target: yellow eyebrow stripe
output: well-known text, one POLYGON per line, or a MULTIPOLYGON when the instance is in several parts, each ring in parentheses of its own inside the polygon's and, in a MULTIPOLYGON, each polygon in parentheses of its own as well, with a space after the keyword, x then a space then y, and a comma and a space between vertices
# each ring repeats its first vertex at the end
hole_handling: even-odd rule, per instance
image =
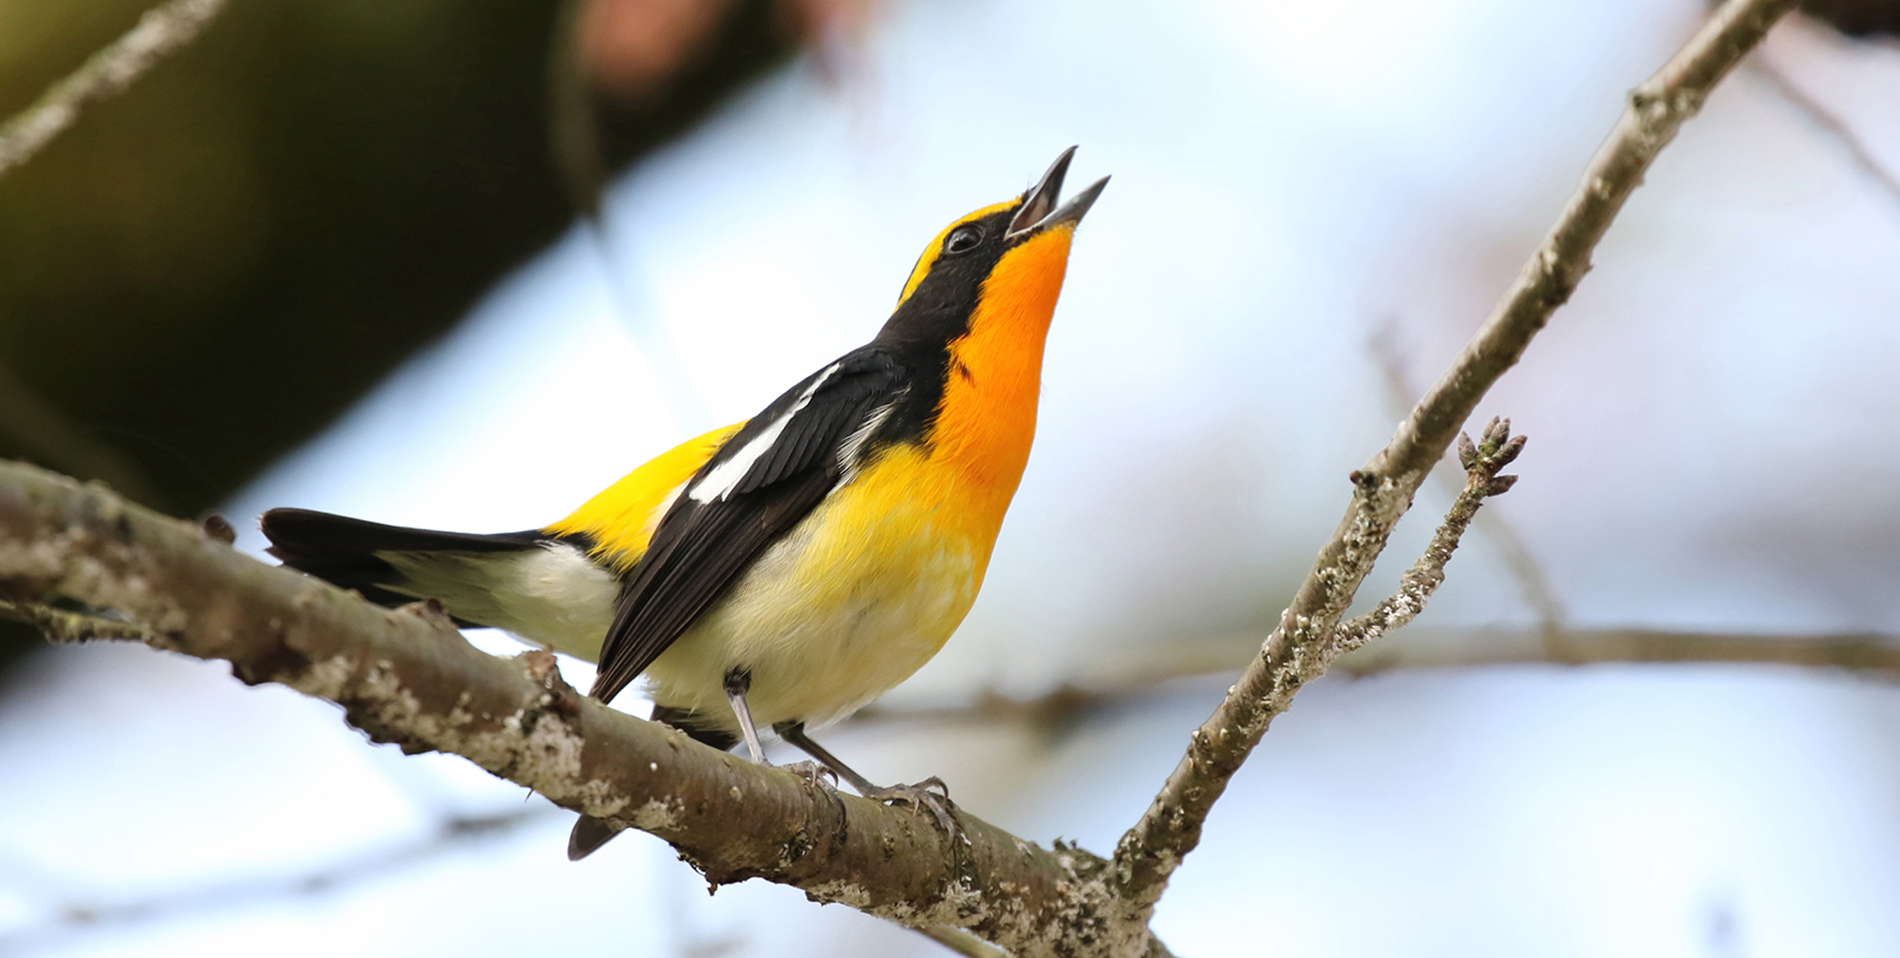
POLYGON ((1020 200, 1010 199, 975 211, 955 221, 941 231, 925 249, 914 267, 903 289, 897 304, 900 308, 926 277, 942 250, 944 241, 952 231, 964 224, 1007 209, 1013 208, 1020 200))

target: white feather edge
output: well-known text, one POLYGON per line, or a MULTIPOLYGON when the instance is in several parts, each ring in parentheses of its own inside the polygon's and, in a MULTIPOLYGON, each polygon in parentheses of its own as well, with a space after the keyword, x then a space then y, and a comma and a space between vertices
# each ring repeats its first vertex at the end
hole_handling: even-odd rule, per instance
POLYGON ((687 495, 696 502, 707 503, 723 500, 729 496, 750 470, 776 443, 791 420, 810 403, 812 396, 840 369, 840 364, 834 363, 823 371, 800 395, 791 408, 781 415, 750 441, 731 458, 710 470, 687 490, 687 495))
POLYGON ((889 401, 871 412, 861 425, 848 434, 839 448, 838 461, 842 476, 839 486, 847 484, 856 478, 863 464, 860 458, 862 447, 893 413, 898 402, 903 398, 907 388, 900 392, 889 401))

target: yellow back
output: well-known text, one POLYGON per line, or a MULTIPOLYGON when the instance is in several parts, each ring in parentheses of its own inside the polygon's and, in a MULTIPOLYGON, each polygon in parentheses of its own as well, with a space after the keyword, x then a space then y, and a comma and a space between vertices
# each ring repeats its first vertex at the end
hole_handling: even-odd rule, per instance
POLYGON ((542 531, 552 534, 586 534, 595 541, 594 557, 608 562, 623 572, 641 559, 657 526, 680 488, 746 423, 742 422, 717 429, 685 442, 645 463, 577 508, 572 514, 542 531))

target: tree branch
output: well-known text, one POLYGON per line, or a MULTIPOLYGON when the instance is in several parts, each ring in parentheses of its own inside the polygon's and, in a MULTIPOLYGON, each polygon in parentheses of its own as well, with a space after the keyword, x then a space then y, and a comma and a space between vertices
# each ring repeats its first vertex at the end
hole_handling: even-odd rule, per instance
POLYGON ((275 682, 342 704, 347 720, 375 741, 399 743, 407 752, 452 751, 567 808, 649 832, 669 842, 714 885, 761 878, 802 888, 814 901, 839 902, 917 929, 941 925, 967 930, 1022 957, 1102 951, 1109 938, 1126 953, 1166 954, 1146 927, 1114 928, 1103 860, 1073 847, 1042 848, 961 812, 955 839, 941 833, 930 816, 844 794, 780 769, 762 766, 695 743, 682 733, 610 709, 565 685, 545 651, 505 660, 473 649, 431 603, 388 611, 315 579, 245 557, 200 527, 155 514, 95 485, 82 485, 22 463, 0 463, 0 592, 19 605, 56 595, 117 612, 141 629, 138 638, 155 647, 232 662, 234 675, 248 683, 275 682))
MULTIPOLYGON (((497 814, 443 816, 428 833, 417 838, 336 862, 311 871, 279 876, 247 875, 194 887, 166 889, 157 893, 115 900, 56 900, 48 904, 54 915, 41 923, 0 931, 0 955, 23 955, 50 951, 80 934, 112 930, 159 920, 173 920, 216 911, 335 891, 357 883, 386 878, 391 874, 418 867, 479 842, 497 839, 557 814, 547 807, 539 805, 497 814)), ((26 881, 15 886, 25 890, 26 881)))
POLYGON ((1750 64, 1779 96, 1837 144, 1857 168, 1892 200, 1900 200, 1900 179, 1877 159, 1845 120, 1803 89, 1775 62, 1765 57, 1759 57, 1750 64))
POLYGON ((59 609, 35 602, 22 602, 0 599, 0 617, 34 627, 50 640, 63 643, 77 643, 98 640, 148 641, 151 635, 146 629, 118 620, 59 609))
POLYGON ((1464 668, 1512 665, 1667 664, 1738 664, 1842 669, 1884 674, 1890 680, 1900 679, 1900 639, 1871 633, 1824 635, 1706 633, 1632 628, 1564 631, 1561 658, 1552 658, 1541 630, 1493 629, 1453 632, 1408 632, 1406 640, 1360 650, 1339 660, 1335 668, 1359 676, 1400 669, 1464 668))
MULTIPOLYGON (((1358 678, 1400 670, 1467 669, 1504 666, 1667 665, 1772 665, 1865 672, 1890 681, 1900 681, 1900 637, 1872 633, 1808 634, 1755 634, 1628 628, 1562 630, 1560 652, 1553 653, 1547 630, 1540 628, 1408 629, 1402 637, 1341 655, 1328 670, 1358 678)), ((1176 682, 1238 672, 1259 652, 1250 638, 1239 637, 1163 646, 1157 653, 1115 662, 1096 674, 1077 678, 1039 696, 1016 698, 987 690, 967 704, 918 707, 872 706, 851 719, 851 725, 910 722, 1021 722, 1040 725, 1064 723, 1089 710, 1107 707, 1176 682)))
POLYGON ((1424 554, 1402 576, 1398 593, 1381 601, 1374 609, 1338 626, 1332 642, 1341 653, 1351 652, 1384 635, 1410 623, 1422 611, 1437 587, 1444 582, 1444 569, 1485 499, 1509 491, 1518 477, 1498 472, 1515 459, 1525 445, 1525 436, 1510 437, 1508 420, 1493 419, 1486 429, 1480 445, 1474 446, 1467 436, 1459 436, 1459 457, 1467 473, 1467 482, 1433 536, 1424 554))
POLYGON ((1192 737, 1186 754, 1145 814, 1118 844, 1111 874, 1127 925, 1147 919, 1179 863, 1198 843, 1205 816, 1276 716, 1284 712, 1301 686, 1321 674, 1341 651, 1335 628, 1423 480, 1490 386, 1513 364, 1587 272, 1593 250, 1658 153, 1699 109, 1709 92, 1794 4, 1796 0, 1729 0, 1656 74, 1632 91, 1628 107, 1589 165, 1562 215, 1483 326, 1399 428, 1392 441, 1355 475, 1353 499, 1344 518, 1263 648, 1207 722, 1192 737))
POLYGON ((193 40, 224 8, 228 0, 171 0, 145 13, 134 28, 88 59, 78 70, 49 87, 36 102, 0 126, 0 177, 24 163, 74 123, 83 109, 124 91, 155 64, 193 40))
MULTIPOLYGON (((1494 509, 1479 514, 1476 524, 1498 551, 1517 584, 1521 593, 1555 648, 1565 627, 1566 614, 1545 570, 1517 530, 1494 509)), ((1396 326, 1387 322, 1370 339, 1368 345, 1379 368, 1395 415, 1408 416, 1418 391, 1411 384, 1397 339, 1396 326)), ((1450 496, 1456 497, 1461 490, 1448 470, 1434 468, 1430 473, 1450 496)))
POLYGON ((1008 958, 1008 953, 989 944, 969 933, 949 926, 940 925, 918 929, 919 933, 958 954, 973 958, 1008 958))

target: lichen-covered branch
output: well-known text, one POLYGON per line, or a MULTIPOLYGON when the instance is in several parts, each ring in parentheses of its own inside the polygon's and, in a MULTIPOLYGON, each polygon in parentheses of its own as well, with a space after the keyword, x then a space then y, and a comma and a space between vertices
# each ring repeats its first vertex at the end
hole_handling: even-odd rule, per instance
MULTIPOLYGON (((1234 707, 1243 686, 1235 685, 1211 720, 1193 734, 1187 754, 1141 821, 1125 835, 1117 851, 1114 874, 1124 921, 1139 921, 1153 905, 1136 896, 1146 889, 1157 897, 1165 885, 1165 873, 1180 863, 1165 847, 1156 852, 1134 843, 1185 836, 1198 829, 1213 801, 1253 743, 1241 743, 1235 725, 1214 725, 1227 713, 1241 712, 1250 702, 1234 707)), ((1422 555, 1402 577, 1398 591, 1355 619, 1336 625, 1329 636, 1314 648, 1310 677, 1318 676, 1334 659, 1409 623, 1420 613, 1444 578, 1444 569, 1485 499, 1509 491, 1518 477, 1499 473, 1520 454, 1526 438, 1510 436, 1508 420, 1492 419, 1478 445, 1461 434, 1458 451, 1468 479, 1422 555)), ((1271 639, 1242 677, 1244 683, 1273 649, 1271 639)), ((1351 481, 1362 485, 1369 477, 1355 471, 1351 481)), ((1290 674, 1290 668, 1270 675, 1277 681, 1290 674)), ((1298 685, 1291 685, 1283 695, 1288 701, 1298 685)))
MULTIPOLYGON (((1545 570, 1520 533, 1494 509, 1480 513, 1476 523, 1509 569, 1526 603, 1535 615, 1554 649, 1565 627, 1566 612, 1545 570)), ((1392 323, 1380 328, 1368 342, 1372 357, 1379 368, 1394 416, 1407 416, 1419 391, 1412 386, 1392 323)), ((1456 498, 1463 487, 1451 479, 1449 469, 1432 469, 1429 476, 1439 481, 1446 492, 1456 498)))
POLYGON ((1095 953, 1165 954, 1146 926, 1117 926, 1103 860, 1068 845, 1044 849, 961 812, 955 838, 941 832, 931 816, 841 793, 781 769, 766 767, 699 745, 677 731, 615 711, 567 687, 544 651, 505 660, 469 646, 439 609, 421 603, 391 612, 313 578, 240 555, 212 531, 148 511, 97 485, 84 485, 25 464, 0 462, 0 595, 19 608, 61 597, 121 616, 135 631, 100 637, 139 639, 159 648, 231 662, 235 676, 249 683, 275 682, 342 704, 348 721, 377 741, 458 754, 567 808, 658 835, 716 884, 761 878, 802 888, 814 900, 839 902, 909 926, 962 928, 1019 956, 1095 953))
POLYGON ((35 627, 49 640, 57 642, 83 642, 102 639, 146 641, 150 633, 138 626, 113 619, 60 609, 34 602, 18 602, 0 598, 0 617, 35 627))
POLYGON ((1568 298, 1590 266, 1591 253, 1656 156, 1723 77, 1795 4, 1795 0, 1728 0, 1661 69, 1632 92, 1627 109, 1587 167, 1581 183, 1558 220, 1490 316, 1447 371, 1412 410, 1388 445, 1355 475, 1354 494, 1346 514, 1272 634, 1214 714, 1192 736, 1187 752, 1140 820, 1119 842, 1111 872, 1127 925, 1146 918, 1184 857, 1198 844, 1206 814, 1277 715, 1284 712, 1301 686, 1322 673, 1340 651, 1334 635, 1339 621, 1428 472, 1493 383, 1520 358, 1531 339, 1568 298))
POLYGON ((1518 477, 1498 473, 1518 456, 1525 443, 1525 436, 1510 437, 1508 420, 1493 418, 1477 445, 1462 433, 1459 438, 1459 455, 1468 479, 1422 555, 1402 576, 1398 591, 1367 612, 1339 625, 1333 641, 1339 653, 1350 652, 1413 621, 1445 578, 1444 569, 1485 499, 1508 492, 1518 477))
POLYGON ((228 0, 171 0, 145 13, 134 28, 88 59, 78 70, 49 87, 38 100, 0 126, 0 177, 19 166, 74 123, 84 108, 122 92, 164 57, 192 41, 224 8, 228 0))

